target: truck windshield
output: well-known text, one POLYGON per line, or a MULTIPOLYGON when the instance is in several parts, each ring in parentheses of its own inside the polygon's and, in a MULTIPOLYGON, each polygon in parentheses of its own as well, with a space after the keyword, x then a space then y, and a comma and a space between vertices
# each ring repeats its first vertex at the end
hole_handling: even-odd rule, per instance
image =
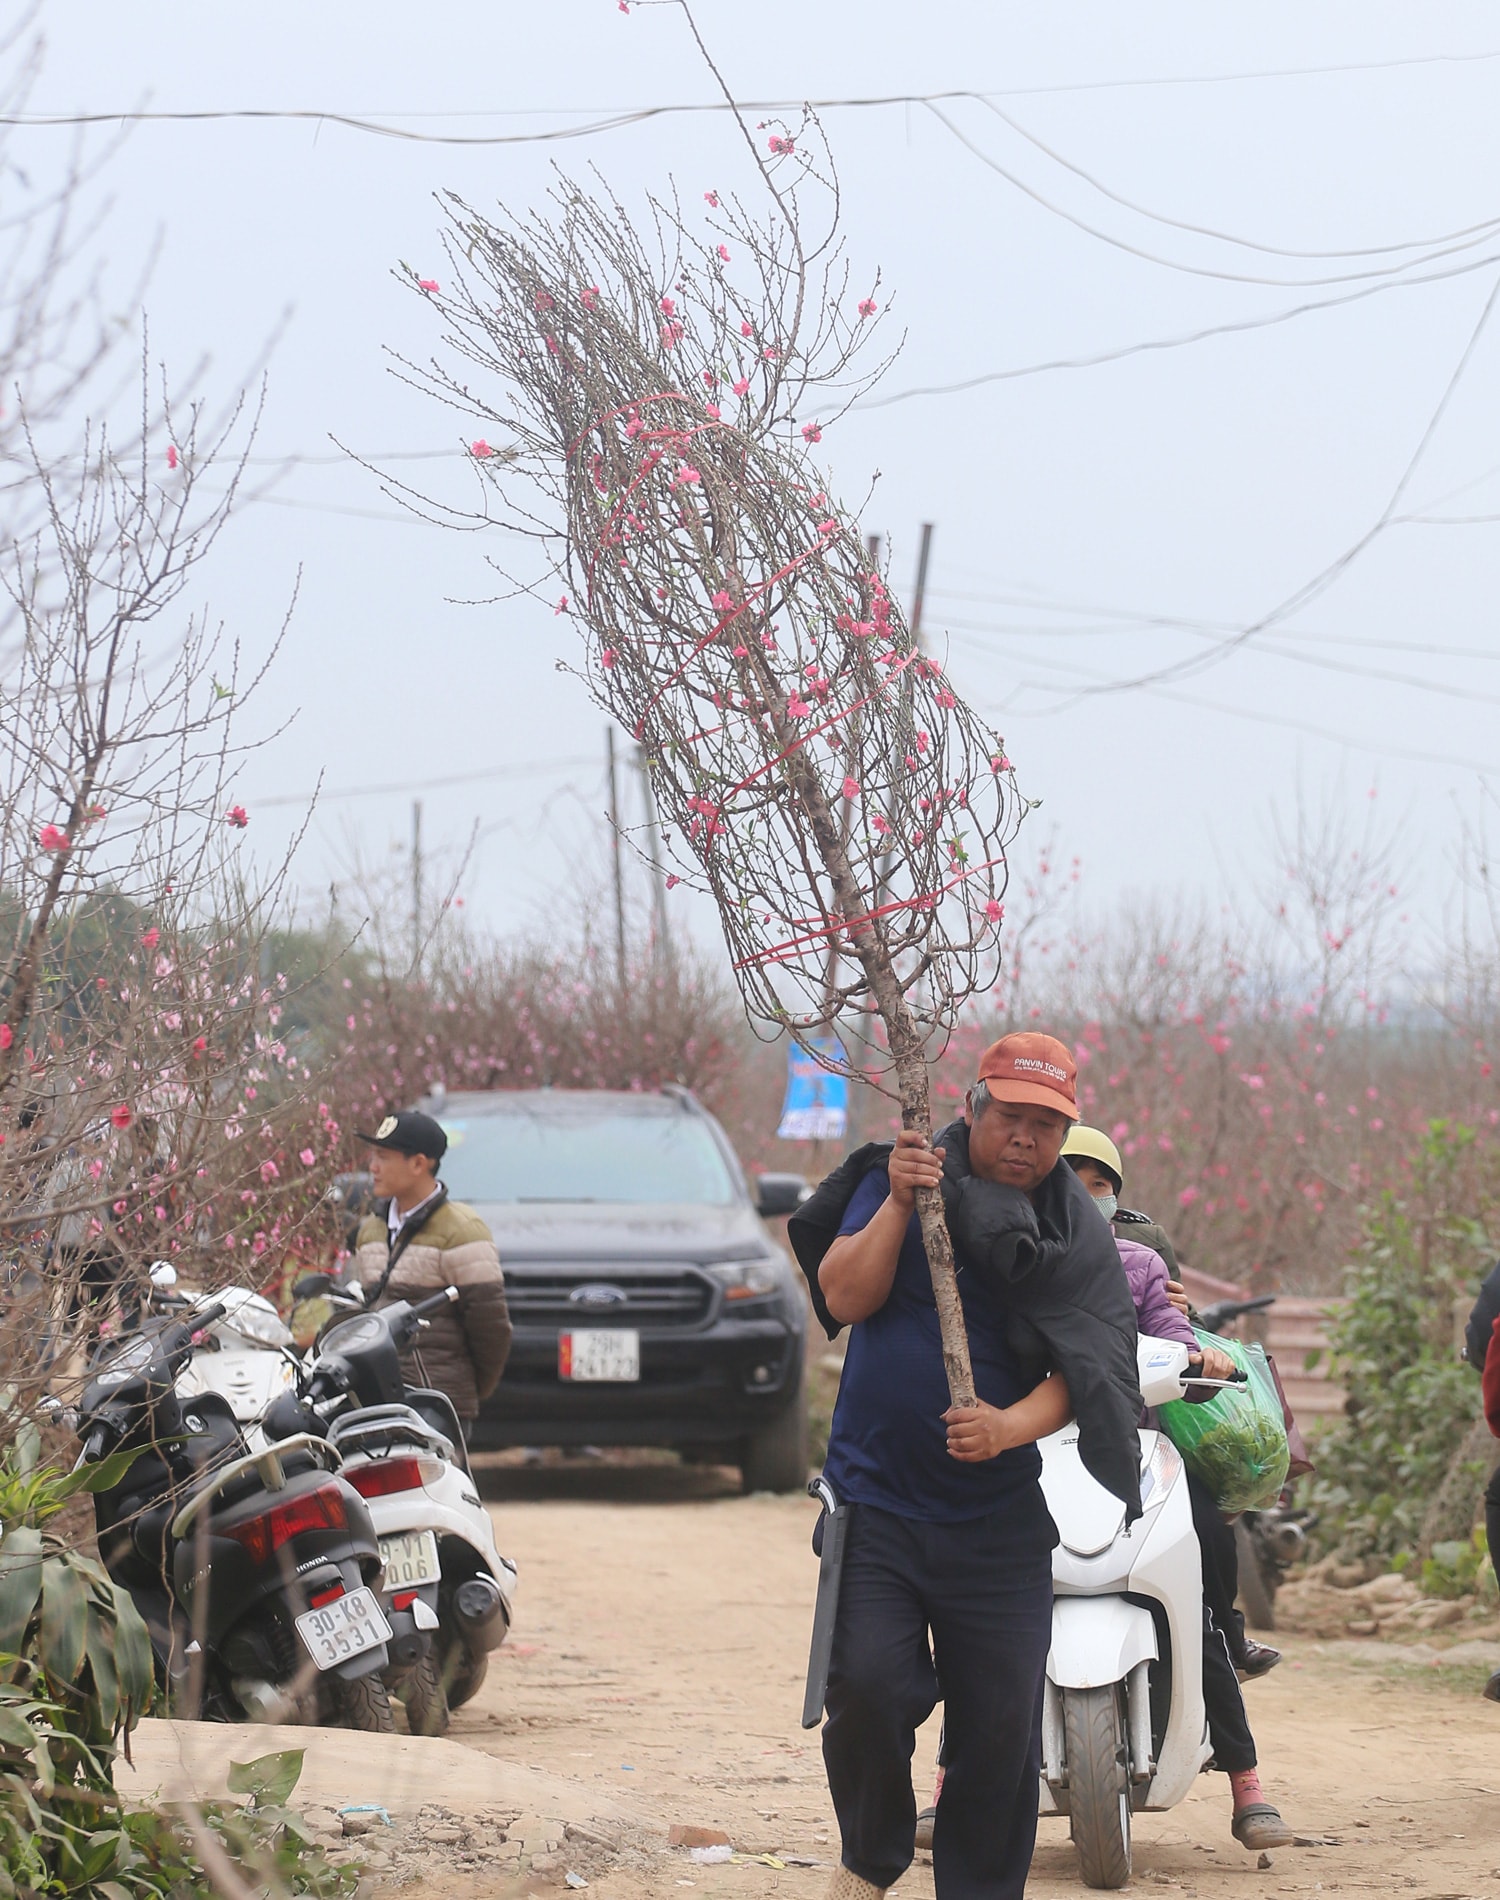
POLYGON ((737 1197, 731 1175, 707 1126, 687 1113, 635 1115, 603 1108, 598 1112, 577 1111, 564 1115, 503 1111, 465 1118, 442 1118, 450 1142, 440 1172, 453 1198, 468 1202, 508 1202, 731 1205, 737 1197))

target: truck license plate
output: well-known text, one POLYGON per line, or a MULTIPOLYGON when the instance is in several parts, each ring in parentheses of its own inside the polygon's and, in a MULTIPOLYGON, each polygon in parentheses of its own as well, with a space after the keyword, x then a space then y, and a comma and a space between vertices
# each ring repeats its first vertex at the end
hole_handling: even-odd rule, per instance
POLYGON ((640 1379, 639 1335, 637 1331, 593 1328, 559 1334, 559 1377, 565 1380, 598 1382, 632 1382, 640 1379))
POLYGON ((389 1640, 392 1631, 372 1591, 366 1587, 360 1587, 323 1606, 300 1615, 295 1620, 297 1630, 317 1668, 322 1671, 333 1667, 355 1655, 379 1646, 389 1640))
POLYGON ((438 1582, 441 1575, 435 1534, 431 1530, 380 1538, 379 1547, 384 1570, 384 1588, 387 1593, 397 1589, 438 1582))

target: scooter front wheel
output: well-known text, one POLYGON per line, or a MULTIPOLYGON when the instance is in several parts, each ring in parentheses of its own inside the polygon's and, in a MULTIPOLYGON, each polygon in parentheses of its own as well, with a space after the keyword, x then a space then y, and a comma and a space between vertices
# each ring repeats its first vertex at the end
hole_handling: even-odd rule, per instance
POLYGON ((1131 1875, 1131 1819, 1127 1740, 1123 1706, 1123 1684, 1062 1689, 1070 1828, 1085 1886, 1111 1890, 1125 1887, 1131 1875))

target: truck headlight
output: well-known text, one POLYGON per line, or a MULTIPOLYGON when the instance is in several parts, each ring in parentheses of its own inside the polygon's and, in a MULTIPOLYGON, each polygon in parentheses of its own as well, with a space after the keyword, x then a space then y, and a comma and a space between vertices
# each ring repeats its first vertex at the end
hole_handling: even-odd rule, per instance
POLYGON ((778 1276, 773 1262, 762 1259, 753 1260, 712 1265, 707 1270, 722 1288, 726 1301, 740 1301, 763 1298, 775 1292, 778 1287, 778 1276))

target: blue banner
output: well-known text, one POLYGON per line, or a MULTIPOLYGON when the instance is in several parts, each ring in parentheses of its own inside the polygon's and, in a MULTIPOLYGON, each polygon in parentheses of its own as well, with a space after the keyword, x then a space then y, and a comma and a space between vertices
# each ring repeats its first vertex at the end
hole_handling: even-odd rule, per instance
MULTIPOLYGON (((835 1074, 820 1065, 809 1052, 795 1043, 788 1044, 788 1071, 786 1095, 777 1134, 780 1139, 796 1141, 843 1140, 847 1130, 849 1085, 847 1076, 835 1074)), ((836 1038, 829 1036, 812 1042, 828 1059, 845 1061, 844 1051, 836 1038)))

